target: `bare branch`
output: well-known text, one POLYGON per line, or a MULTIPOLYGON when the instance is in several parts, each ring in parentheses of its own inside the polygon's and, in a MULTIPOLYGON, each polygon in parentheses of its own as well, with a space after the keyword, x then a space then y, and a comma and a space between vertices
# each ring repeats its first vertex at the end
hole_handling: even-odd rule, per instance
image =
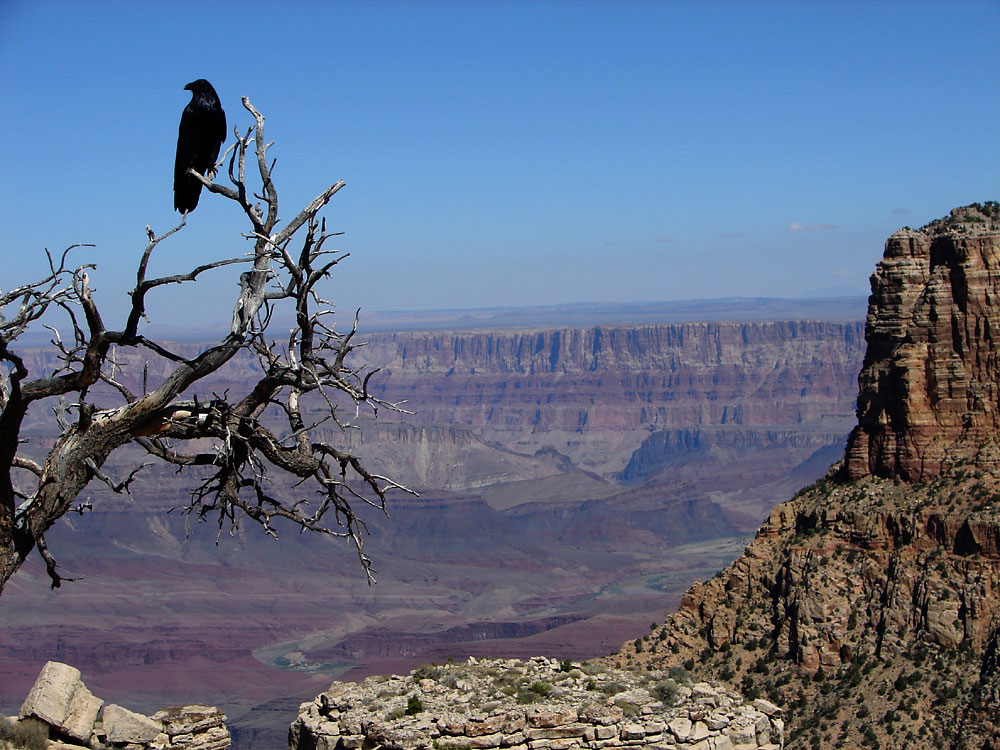
POLYGON ((61 576, 57 571, 58 564, 49 551, 42 535, 39 535, 35 540, 35 544, 46 565, 46 569, 50 579, 50 588, 53 590, 61 586, 62 581, 74 581, 81 580, 83 577, 75 577, 71 578, 61 576))
POLYGON ((86 462, 95 477, 108 486, 111 490, 117 494, 126 493, 131 499, 131 493, 129 487, 132 482, 141 470, 152 464, 146 463, 142 464, 131 471, 124 481, 120 482, 116 482, 98 468, 92 459, 86 462))
POLYGON ((36 462, 21 456, 15 456, 12 462, 12 466, 30 471, 37 476, 42 476, 42 467, 36 462))
POLYGON ((305 223, 323 208, 336 193, 345 186, 345 182, 341 180, 328 188, 311 201, 309 205, 292 220, 273 240, 273 244, 279 245, 290 237, 305 223))
POLYGON ((268 535, 278 536, 277 518, 305 531, 349 539, 370 582, 374 581, 371 561, 362 549, 368 528, 356 511, 368 506, 386 514, 388 492, 411 490, 373 471, 356 455, 316 438, 321 425, 351 425, 338 414, 349 405, 356 416, 361 407, 402 409, 372 396, 368 387, 372 373, 353 365, 359 315, 345 334, 334 329, 332 307, 319 288, 348 254, 326 248, 332 237, 319 213, 345 184, 341 179, 324 189, 279 231, 278 192, 273 178, 276 162, 268 153, 274 144, 264 138, 264 117, 245 97, 242 104, 254 121, 247 129, 234 128, 235 142, 220 159, 231 187, 190 170, 207 191, 237 204, 249 220, 252 249, 246 256, 210 260, 186 272, 148 279, 153 252, 187 226, 186 219, 159 236, 147 225, 128 313, 120 331, 105 327, 88 273, 95 265, 67 266, 70 247, 59 256, 47 255, 49 271, 42 279, 0 293, 0 521, 0 588, 34 548, 42 556, 54 588, 63 582, 43 535, 65 513, 84 508, 73 504, 83 488, 94 479, 128 496, 146 462, 130 469, 123 480, 112 479, 103 467, 111 453, 134 441, 152 458, 183 469, 202 466, 200 482, 183 510, 187 517, 215 521, 219 534, 250 518, 268 535), (237 264, 250 264, 240 275, 230 329, 195 355, 184 355, 139 333, 148 294, 175 284, 196 283, 205 272, 237 264), (15 343, 28 326, 52 311, 65 317, 65 337, 47 321, 58 364, 53 372, 33 375, 15 343), (205 403, 189 391, 238 356, 255 358, 263 371, 244 394, 215 396, 205 403), (30 403, 50 399, 58 426, 53 444, 43 463, 21 454, 18 436, 30 403), (141 383, 133 382, 122 369, 118 353, 125 349, 143 353, 141 383), (275 338, 269 331, 281 305, 295 314, 292 330, 275 338), (96 402, 91 390, 110 392, 124 403, 112 409, 96 402), (15 489, 10 474, 19 469, 34 488, 15 489), (281 421, 261 419, 270 405, 278 405, 281 421), (192 451, 176 450, 174 442, 203 441, 192 451), (167 367, 156 383, 152 374, 151 359, 167 367))

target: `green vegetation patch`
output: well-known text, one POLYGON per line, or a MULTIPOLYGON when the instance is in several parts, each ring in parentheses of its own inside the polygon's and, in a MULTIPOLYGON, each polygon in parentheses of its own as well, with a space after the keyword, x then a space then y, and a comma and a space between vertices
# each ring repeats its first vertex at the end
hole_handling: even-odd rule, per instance
POLYGON ((12 722, 0 716, 0 741, 6 741, 19 750, 46 750, 49 735, 48 726, 42 722, 35 719, 28 718, 17 722, 12 722))

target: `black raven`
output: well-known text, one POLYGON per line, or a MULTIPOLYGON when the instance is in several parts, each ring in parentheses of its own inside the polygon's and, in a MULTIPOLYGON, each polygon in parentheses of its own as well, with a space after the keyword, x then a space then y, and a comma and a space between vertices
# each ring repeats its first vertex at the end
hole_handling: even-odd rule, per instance
POLYGON ((213 86, 206 79, 199 79, 187 84, 184 88, 192 92, 192 98, 183 111, 179 127, 174 176, 174 208, 184 214, 194 210, 198 203, 202 185, 196 178, 186 172, 190 168, 209 177, 218 157, 220 148, 226 137, 226 118, 219 98, 213 86))

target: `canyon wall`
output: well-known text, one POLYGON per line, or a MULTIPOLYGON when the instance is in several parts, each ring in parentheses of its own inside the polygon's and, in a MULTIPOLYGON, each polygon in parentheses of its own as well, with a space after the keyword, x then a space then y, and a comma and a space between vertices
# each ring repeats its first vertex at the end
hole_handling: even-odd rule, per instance
MULTIPOLYGON (((696 323, 628 328, 597 327, 520 333, 499 332, 372 334, 361 356, 380 372, 371 381, 372 393, 392 401, 404 401, 414 415, 380 414, 381 431, 368 443, 378 454, 393 437, 384 433, 385 425, 394 422, 464 430, 486 444, 525 457, 551 449, 575 468, 610 480, 647 481, 679 454, 683 461, 692 459, 691 442, 707 451, 714 445, 743 454, 779 444, 794 452, 800 461, 825 445, 840 444, 854 409, 855 379, 864 349, 861 323, 790 321, 762 323, 696 323)), ((456 439, 444 432, 424 438, 456 439)))
MULTIPOLYGON (((370 333, 356 353, 358 363, 378 370, 370 382, 371 394, 404 405, 412 414, 381 410, 377 421, 360 416, 362 431, 325 435, 372 451, 398 466, 403 477, 424 477, 430 462, 420 452, 454 443, 464 452, 479 443, 519 456, 533 457, 540 451, 553 450, 576 468, 609 479, 645 480, 650 472, 628 466, 637 450, 643 453, 635 460, 648 466, 675 452, 668 433, 684 430, 690 441, 706 430, 705 443, 732 444, 758 449, 808 434, 823 436, 801 450, 840 442, 853 421, 857 375, 864 352, 863 326, 860 322, 799 321, 692 323, 514 332, 503 331, 370 333)), ((200 395, 243 391, 261 369, 254 359, 243 356, 228 363, 209 381, 199 383, 200 395)), ((145 376, 150 389, 171 371, 166 360, 146 361, 147 352, 126 351, 117 355, 124 383, 141 390, 145 376)), ((27 351, 26 361, 31 372, 53 372, 59 365, 50 349, 27 351)), ((29 434, 44 434, 48 414, 31 414, 29 434)), ((178 343, 168 348, 182 356, 194 356, 201 346, 178 343)), ((462 489, 490 483, 477 478, 466 485, 453 478, 448 489, 462 489)), ((424 486, 444 486, 440 474, 430 474, 424 486)), ((531 470, 526 463, 509 473, 510 478, 531 470)), ((541 473, 559 473, 552 466, 541 473)))

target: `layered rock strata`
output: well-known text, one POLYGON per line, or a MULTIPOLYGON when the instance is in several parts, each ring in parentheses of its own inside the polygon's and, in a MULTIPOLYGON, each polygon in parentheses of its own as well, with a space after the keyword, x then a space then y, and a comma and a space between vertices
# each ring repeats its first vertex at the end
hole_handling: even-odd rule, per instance
POLYGON ((920 230, 901 229, 888 240, 885 257, 874 274, 867 326, 869 347, 861 377, 857 422, 844 459, 825 479, 774 509, 742 557, 710 580, 694 586, 654 638, 625 645, 610 663, 663 667, 683 663, 701 678, 717 677, 738 683, 747 695, 762 694, 788 707, 790 741, 818 748, 1000 748, 1000 443, 996 432, 1000 403, 993 332, 1000 329, 1000 205, 961 208, 920 230))
MULTIPOLYGON (((316 437, 359 451, 381 474, 403 478, 413 488, 476 491, 500 484, 584 472, 598 476, 604 483, 659 481, 681 462, 699 470, 708 458, 686 451, 677 441, 701 444, 706 452, 725 455, 721 466, 709 465, 701 474, 728 479, 715 492, 763 481, 759 467, 742 465, 745 458, 765 465, 767 482, 792 470, 816 451, 834 445, 839 453, 850 426, 864 344, 862 321, 791 320, 763 322, 713 322, 539 330, 372 333, 352 356, 352 365, 376 370, 367 386, 372 395, 403 404, 411 413, 382 409, 375 421, 363 409, 358 430, 320 429, 316 437)), ((202 394, 243 392, 261 372, 259 363, 249 356, 235 358, 200 387, 202 394)), ((171 362, 122 352, 122 383, 135 391, 150 386, 171 371, 171 362)), ((39 349, 24 353, 31 372, 57 372, 61 364, 54 351, 39 349)), ((46 435, 52 430, 47 414, 29 415, 28 433, 46 435)), ((202 348, 193 344, 170 344, 178 356, 195 356, 202 348)), ((312 403, 320 419, 326 403, 319 399, 312 403)), ((277 413, 267 409, 262 419, 272 419, 277 413)))
POLYGON ((303 704, 289 734, 290 750, 411 749, 458 750, 506 748, 513 750, 553 750, 656 747, 660 750, 777 750, 783 746, 782 710, 765 699, 747 703, 738 693, 691 681, 682 669, 671 674, 610 670, 536 657, 527 661, 470 659, 466 664, 419 668, 408 676, 372 677, 360 684, 336 682, 313 702, 303 704))
POLYGON ((971 458, 983 442, 995 436, 1000 420, 1000 317, 1000 252, 995 204, 985 207, 970 206, 954 210, 950 216, 918 230, 902 229, 889 237, 883 257, 871 279, 872 291, 866 325, 867 352, 859 379, 858 424, 850 436, 845 465, 846 475, 853 479, 871 475, 917 481, 931 479, 964 458, 971 458))
POLYGON ((609 478, 620 473, 650 432, 740 427, 745 432, 779 426, 804 434, 823 432, 825 443, 840 442, 850 425, 840 419, 851 412, 854 382, 864 346, 861 322, 784 321, 760 323, 692 323, 625 328, 601 327, 524 332, 481 332, 374 334, 360 353, 370 366, 380 368, 368 387, 381 397, 414 405, 415 415, 380 414, 380 422, 398 419, 407 423, 469 430, 480 440, 529 457, 544 448, 557 450, 577 467, 609 478))

